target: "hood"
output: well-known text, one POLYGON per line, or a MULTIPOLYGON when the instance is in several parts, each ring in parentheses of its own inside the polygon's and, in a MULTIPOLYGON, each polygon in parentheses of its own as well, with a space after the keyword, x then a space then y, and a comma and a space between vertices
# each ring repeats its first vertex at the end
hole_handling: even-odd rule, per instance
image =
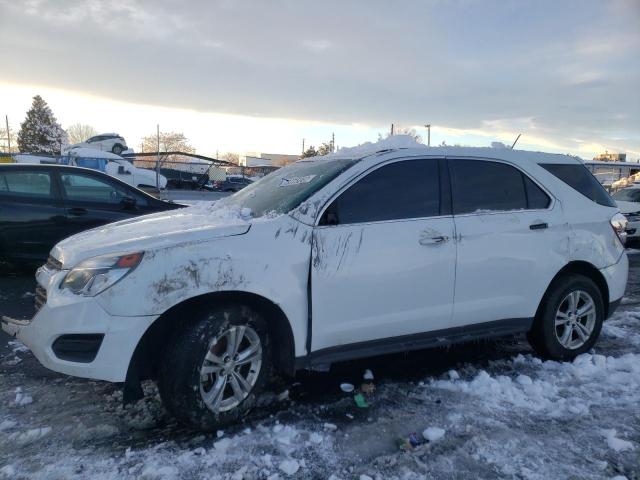
POLYGON ((627 213, 631 213, 640 212, 640 202, 617 201, 616 202, 616 203, 620 210, 623 214, 627 213))
POLYGON ((245 234, 250 228, 251 224, 249 220, 239 209, 219 208, 209 205, 189 207, 182 209, 142 216, 110 224, 80 233, 61 241, 53 248, 51 255, 60 261, 65 269, 71 268, 83 260, 100 255, 114 253, 128 253, 138 251, 147 251, 187 243, 206 241, 217 238, 245 234))

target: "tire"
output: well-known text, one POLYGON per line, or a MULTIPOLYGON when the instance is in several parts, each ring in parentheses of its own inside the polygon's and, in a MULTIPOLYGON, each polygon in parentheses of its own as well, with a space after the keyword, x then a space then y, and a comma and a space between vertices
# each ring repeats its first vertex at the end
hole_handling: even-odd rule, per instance
POLYGON ((532 328, 528 335, 529 342, 536 352, 543 358, 562 361, 571 360, 577 356, 590 350, 597 340, 601 330, 604 318, 604 304, 601 292, 596 284, 589 278, 581 275, 573 274, 562 276, 554 280, 542 301, 532 328), (576 311, 584 314, 575 316, 571 313, 576 311), (587 308, 590 301, 593 308, 587 308))
POLYGON ((251 308, 240 305, 227 305, 201 310, 194 321, 186 324, 184 330, 170 342, 161 361, 158 378, 158 385, 161 398, 168 411, 183 425, 202 431, 213 431, 220 427, 236 422, 249 413, 264 385, 271 375, 271 344, 266 323, 260 314, 251 308), (232 336, 231 332, 242 333, 243 337, 237 350, 241 354, 251 351, 258 360, 236 366, 234 360, 228 360, 232 336), (201 369, 207 369, 207 374, 201 375, 201 369), (237 375, 242 377, 246 383, 242 384, 237 375), (215 394, 221 390, 221 396, 215 394))
POLYGON ((119 144, 115 144, 112 148, 112 153, 117 154, 115 155, 120 155, 124 150, 123 146, 119 144))

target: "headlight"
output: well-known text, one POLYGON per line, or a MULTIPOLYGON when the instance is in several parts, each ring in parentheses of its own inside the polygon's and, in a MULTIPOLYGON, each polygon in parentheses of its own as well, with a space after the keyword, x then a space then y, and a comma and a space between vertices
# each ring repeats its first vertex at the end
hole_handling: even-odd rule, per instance
POLYGON ((143 256, 143 252, 137 252, 124 255, 105 255, 92 258, 84 261, 79 264, 68 273, 60 285, 60 289, 68 289, 74 294, 86 296, 94 296, 102 292, 116 283, 138 266, 143 256))
POLYGON ((617 213, 611 218, 610 222, 613 229, 623 246, 625 245, 627 234, 626 230, 628 222, 626 217, 619 213, 617 213))

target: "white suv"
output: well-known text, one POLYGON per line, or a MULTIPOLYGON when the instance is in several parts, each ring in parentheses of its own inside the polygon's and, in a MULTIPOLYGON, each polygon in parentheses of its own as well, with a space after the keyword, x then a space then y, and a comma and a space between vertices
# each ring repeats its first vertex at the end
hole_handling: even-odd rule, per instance
POLYGON ((3 328, 26 343, 44 366, 66 374, 125 383, 125 402, 141 395, 140 380, 155 378, 167 409, 185 424, 208 431, 246 415, 273 371, 288 373, 360 357, 444 345, 479 338, 526 332, 534 349, 543 357, 565 361, 594 347, 604 321, 620 302, 627 282, 628 262, 623 246, 625 222, 611 198, 579 160, 573 157, 499 149, 426 147, 302 160, 272 173, 212 207, 195 207, 116 223, 70 237, 53 248, 49 262, 37 272, 37 313, 31 321, 3 320, 3 328))
POLYGON ((123 152, 128 149, 125 139, 117 133, 104 133, 92 137, 80 143, 68 146, 66 150, 67 150, 77 147, 86 148, 90 148, 113 153, 119 155, 123 152))

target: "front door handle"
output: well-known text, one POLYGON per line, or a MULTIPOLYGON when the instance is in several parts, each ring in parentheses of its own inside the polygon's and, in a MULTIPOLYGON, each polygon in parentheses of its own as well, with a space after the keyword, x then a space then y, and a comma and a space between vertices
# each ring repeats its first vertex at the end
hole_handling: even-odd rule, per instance
POLYGON ((77 208, 79 207, 75 208, 71 208, 67 210, 69 214, 75 216, 79 216, 84 215, 88 213, 87 209, 83 208, 77 208))
POLYGON ((544 229, 548 228, 548 224, 543 222, 541 223, 531 224, 529 228, 532 230, 537 230, 544 229))
POLYGON ((440 235, 439 236, 425 237, 427 236, 420 237, 419 241, 420 245, 426 246, 429 245, 436 245, 444 243, 448 241, 450 237, 440 235))

